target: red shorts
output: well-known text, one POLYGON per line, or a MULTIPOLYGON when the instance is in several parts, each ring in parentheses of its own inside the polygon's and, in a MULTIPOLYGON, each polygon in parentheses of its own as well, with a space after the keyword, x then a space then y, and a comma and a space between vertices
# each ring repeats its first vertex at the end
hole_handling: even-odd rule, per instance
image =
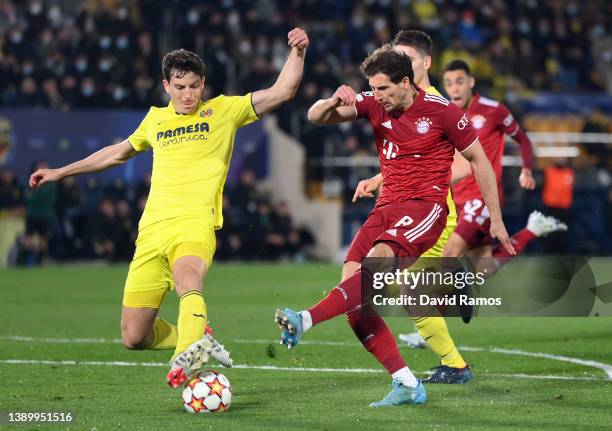
POLYGON ((410 200, 377 207, 370 213, 366 221, 358 231, 345 257, 345 262, 349 261, 360 262, 364 259, 375 244, 381 242, 391 242, 397 245, 398 257, 417 257, 432 247, 436 242, 444 229, 448 212, 445 202, 439 203, 417 200, 410 200))
POLYGON ((491 245, 493 240, 490 234, 490 220, 489 211, 482 199, 471 199, 461 205, 457 205, 458 217, 458 224, 454 232, 456 233, 467 243, 468 249, 471 249, 491 245))

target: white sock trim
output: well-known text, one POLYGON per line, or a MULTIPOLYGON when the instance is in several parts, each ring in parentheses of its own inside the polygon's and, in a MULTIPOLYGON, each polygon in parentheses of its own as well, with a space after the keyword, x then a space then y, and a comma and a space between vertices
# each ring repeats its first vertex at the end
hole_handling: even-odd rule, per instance
POLYGON ((311 328, 312 326, 312 317, 309 311, 301 311, 302 318, 303 330, 304 332, 311 328))
POLYGON ((392 374, 392 378, 397 379, 402 382, 405 386, 414 387, 418 386, 418 380, 407 366, 393 373, 392 374))

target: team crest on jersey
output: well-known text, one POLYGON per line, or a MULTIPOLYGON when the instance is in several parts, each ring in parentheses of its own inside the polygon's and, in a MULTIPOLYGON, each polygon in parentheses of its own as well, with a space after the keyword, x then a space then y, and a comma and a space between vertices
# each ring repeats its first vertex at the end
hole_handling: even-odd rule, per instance
POLYGON ((208 117, 212 115, 213 114, 213 110, 210 108, 207 109, 202 111, 201 111, 199 115, 202 117, 208 117))
POLYGON ((484 125, 486 121, 486 119, 484 116, 480 115, 476 115, 471 118, 471 120, 472 124, 475 129, 481 129, 484 125))
POLYGON ((424 117, 420 117, 415 123, 417 132, 421 134, 424 134, 428 132, 430 128, 430 125, 432 125, 432 121, 428 118, 424 117))

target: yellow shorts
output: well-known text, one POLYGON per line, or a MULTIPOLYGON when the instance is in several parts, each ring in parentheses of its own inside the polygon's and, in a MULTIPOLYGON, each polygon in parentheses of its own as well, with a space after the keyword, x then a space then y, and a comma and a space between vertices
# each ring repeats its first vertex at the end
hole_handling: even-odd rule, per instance
POLYGON ((172 268, 176 260, 184 256, 196 256, 201 257, 209 269, 215 251, 216 243, 215 231, 212 220, 202 220, 196 217, 180 217, 154 223, 141 230, 136 241, 136 250, 129 269, 124 289, 123 306, 128 307, 142 307, 159 308, 166 293, 174 287, 172 268))

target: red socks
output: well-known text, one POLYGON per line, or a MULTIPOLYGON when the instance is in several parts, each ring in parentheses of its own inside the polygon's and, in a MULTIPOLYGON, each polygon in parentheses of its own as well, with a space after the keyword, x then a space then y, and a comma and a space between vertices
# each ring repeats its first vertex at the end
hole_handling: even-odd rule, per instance
POLYGON ((309 310, 312 317, 312 322, 313 326, 317 324, 353 310, 361 305, 361 270, 358 270, 357 272, 334 288, 327 296, 309 310))
POLYGON ((391 374, 407 366, 401 355, 393 335, 381 317, 368 305, 362 308, 361 285, 362 270, 358 270, 355 274, 333 289, 324 299, 308 310, 311 315, 313 326, 317 324, 342 314, 347 314, 348 322, 356 335, 368 351, 374 355, 390 374, 391 374))
POLYGON ((393 335, 383 320, 372 308, 368 307, 368 310, 359 309, 347 313, 348 322, 355 334, 365 347, 384 367, 388 371, 390 375, 407 366, 399 351, 393 335))

